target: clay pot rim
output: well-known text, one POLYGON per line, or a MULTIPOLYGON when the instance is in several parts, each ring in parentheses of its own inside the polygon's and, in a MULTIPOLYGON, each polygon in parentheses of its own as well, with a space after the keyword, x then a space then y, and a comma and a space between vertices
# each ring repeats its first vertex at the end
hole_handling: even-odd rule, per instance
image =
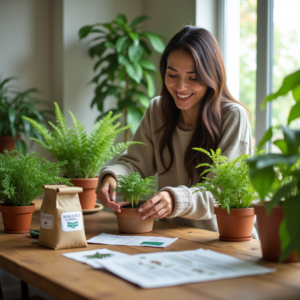
POLYGON ((18 213, 23 212, 25 213, 30 212, 34 212, 35 210, 35 204, 33 203, 29 204, 31 205, 25 206, 5 206, 7 205, 0 204, 0 212, 5 213, 18 213))
POLYGON ((72 181, 84 181, 97 180, 98 181, 99 176, 95 176, 97 177, 89 178, 67 178, 70 179, 72 181))
POLYGON ((218 204, 216 205, 214 205, 214 213, 217 215, 235 216, 248 216, 255 215, 255 211, 254 207, 244 208, 231 208, 230 210, 230 214, 228 214, 227 209, 218 207, 221 206, 218 204))

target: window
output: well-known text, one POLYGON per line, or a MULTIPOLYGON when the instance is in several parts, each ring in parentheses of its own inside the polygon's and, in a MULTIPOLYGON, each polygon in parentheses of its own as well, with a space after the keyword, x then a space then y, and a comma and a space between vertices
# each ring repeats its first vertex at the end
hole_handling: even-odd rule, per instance
MULTIPOLYGON (((260 141, 265 132, 271 125, 286 124, 290 108, 294 100, 290 94, 271 103, 262 111, 259 107, 266 95, 276 91, 280 86, 285 76, 299 69, 300 65, 300 23, 299 18, 300 0, 221 0, 219 9, 223 12, 221 36, 223 56, 228 78, 227 82, 229 89, 238 100, 245 104, 252 114, 251 125, 254 147, 257 141, 260 141), (235 68, 238 63, 239 69, 235 68)), ((293 121, 292 126, 300 128, 300 119, 293 121)))

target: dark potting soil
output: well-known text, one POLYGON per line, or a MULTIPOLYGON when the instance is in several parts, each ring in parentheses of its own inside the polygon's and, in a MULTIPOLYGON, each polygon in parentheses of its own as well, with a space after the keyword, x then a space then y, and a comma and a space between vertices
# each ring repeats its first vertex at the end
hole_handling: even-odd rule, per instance
POLYGON ((135 202, 132 208, 131 204, 122 205, 121 208, 131 208, 136 209, 140 207, 143 203, 144 202, 139 202, 137 205, 135 202))

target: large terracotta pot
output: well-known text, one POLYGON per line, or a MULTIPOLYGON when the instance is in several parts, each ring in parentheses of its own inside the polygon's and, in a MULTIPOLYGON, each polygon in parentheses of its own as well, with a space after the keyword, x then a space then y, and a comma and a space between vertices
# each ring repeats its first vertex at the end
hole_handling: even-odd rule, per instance
MULTIPOLYGON (((121 208, 121 213, 115 212, 116 217, 117 215, 117 219, 119 230, 119 232, 128 233, 142 233, 151 232, 153 228, 153 225, 154 219, 149 217, 143 220, 142 217, 142 213, 138 212, 138 209, 132 208, 121 208)), ((129 204, 129 202, 117 202, 120 206, 124 205, 129 204)))
MULTIPOLYGON (((259 202, 253 203, 257 217, 258 228, 261 244, 263 256, 264 260, 274 261, 278 262, 279 260, 281 249, 280 243, 279 230, 280 224, 283 219, 284 215, 284 209, 280 206, 274 207, 270 213, 271 214, 267 214, 266 210, 266 206, 267 202, 263 205, 259 202)), ((299 260, 295 252, 294 252, 283 262, 298 262, 299 260)))
POLYGON ((30 227, 33 211, 34 213, 35 208, 35 204, 32 203, 28 206, 8 206, 0 205, 0 212, 1 210, 4 226, 4 232, 7 233, 16 234, 23 233, 27 233, 30 231, 30 227))
POLYGON ((4 150, 7 149, 8 151, 16 149, 15 148, 15 139, 11 136, 0 136, 0 153, 4 153, 4 150))
POLYGON ((83 188, 83 192, 79 194, 79 198, 82 209, 93 209, 95 208, 96 200, 96 196, 95 191, 97 187, 98 181, 98 177, 94 177, 96 178, 75 178, 71 179, 71 182, 74 186, 83 188))
POLYGON ((228 214, 227 209, 222 209, 217 204, 214 208, 214 212, 216 215, 218 226, 220 236, 219 237, 220 240, 238 242, 247 241, 251 240, 252 236, 251 236, 254 223, 255 213, 253 208, 230 209, 230 214, 228 214))

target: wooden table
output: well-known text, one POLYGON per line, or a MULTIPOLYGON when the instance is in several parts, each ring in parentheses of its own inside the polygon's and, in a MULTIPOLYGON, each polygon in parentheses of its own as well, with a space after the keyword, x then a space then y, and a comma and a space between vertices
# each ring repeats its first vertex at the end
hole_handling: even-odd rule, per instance
MULTIPOLYGON (((87 248, 79 248, 54 251, 31 243, 34 239, 28 234, 4 234, 3 222, 0 217, 0 268, 14 275, 24 281, 60 299, 66 300, 89 299, 137 299, 148 300, 170 299, 174 300, 207 299, 300 299, 300 263, 279 264, 263 261, 261 257, 260 241, 255 240, 237 243, 219 241, 217 233, 193 228, 172 225, 164 222, 155 222, 153 232, 149 233, 150 236, 178 237, 179 239, 168 247, 164 249, 146 247, 116 246, 89 244, 87 248), (188 284, 179 286, 153 289, 143 289, 120 278, 104 270, 97 270, 89 266, 64 257, 60 254, 70 252, 90 250, 104 248, 131 254, 167 251, 191 250, 200 248, 209 249, 236 257, 249 262, 277 269, 274 274, 253 276, 207 282, 188 284)), ((84 216, 85 229, 87 239, 102 233, 119 234, 115 215, 110 213, 101 211, 94 214, 84 216)), ((39 214, 40 200, 35 200, 36 208, 31 225, 31 229, 39 228, 39 214)))

